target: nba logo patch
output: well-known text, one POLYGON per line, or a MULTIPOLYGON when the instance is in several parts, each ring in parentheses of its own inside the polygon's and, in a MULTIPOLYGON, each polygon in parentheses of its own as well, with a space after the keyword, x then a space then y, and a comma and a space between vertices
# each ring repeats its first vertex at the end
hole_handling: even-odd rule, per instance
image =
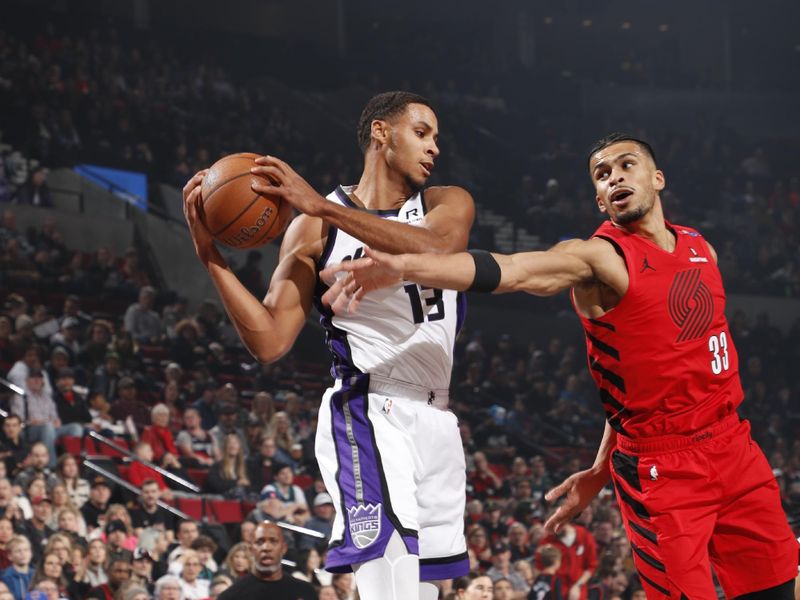
POLYGON ((349 529, 353 542, 357 548, 362 549, 367 547, 374 543, 380 534, 381 526, 381 517, 382 507, 379 502, 377 505, 368 504, 351 507, 347 509, 349 518, 349 529))

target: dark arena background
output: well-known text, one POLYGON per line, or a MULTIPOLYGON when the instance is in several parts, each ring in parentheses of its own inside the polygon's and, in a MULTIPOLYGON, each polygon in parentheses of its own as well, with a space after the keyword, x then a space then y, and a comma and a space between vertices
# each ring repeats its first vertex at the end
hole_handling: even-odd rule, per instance
MULTIPOLYGON (((284 158, 324 196, 339 184, 355 184, 363 166, 355 134, 358 113, 373 94, 397 88, 428 96, 438 111, 441 155, 429 183, 461 185, 475 196, 477 215, 469 246, 506 253, 547 248, 560 240, 591 235, 601 221, 585 162, 592 142, 610 131, 626 131, 652 142, 668 183, 662 198, 668 220, 697 227, 716 248, 728 296, 727 315, 739 355, 745 399, 740 410, 772 466, 790 525, 800 532, 800 87, 800 4, 789 0, 684 2, 562 1, 455 2, 284 1, 6 0, 0 27, 0 406, 4 418, 0 458, 0 567, 8 567, 13 531, 32 541, 33 590, 44 580, 57 581, 62 598, 169 598, 169 586, 182 585, 183 599, 213 597, 252 563, 250 544, 256 522, 269 517, 289 524, 286 570, 311 581, 322 598, 354 598, 353 577, 322 572, 332 511, 313 456, 317 408, 329 381, 330 360, 315 312, 289 354, 272 365, 260 365, 244 350, 192 245, 182 213, 181 189, 193 173, 232 152, 255 152, 284 158), (270 491, 279 464, 292 467, 298 509, 276 515, 270 491), (40 369, 59 414, 30 410, 29 372, 40 369), (206 586, 163 576, 181 573, 180 552, 197 549, 206 586), (152 516, 141 508, 140 486, 156 478, 163 507, 152 516), (141 592, 111 573, 119 557, 134 566, 131 577, 160 582, 141 592), (218 452, 230 431, 240 438, 240 455, 222 461, 218 452), (109 576, 115 585, 95 595, 109 576)), ((495 598, 524 598, 540 571, 548 488, 593 462, 605 417, 586 364, 584 335, 566 294, 551 297, 469 295, 468 320, 457 341, 450 402, 460 421, 468 473, 465 531, 473 570, 511 578, 515 591, 495 598)), ((585 598, 642 598, 614 492, 609 486, 576 520, 591 533, 585 544, 593 572, 585 598)), ((277 259, 278 241, 251 252, 222 249, 232 268, 254 294, 263 295, 277 259)), ((0 600, 36 598, 39 591, 0 590, 0 600)))

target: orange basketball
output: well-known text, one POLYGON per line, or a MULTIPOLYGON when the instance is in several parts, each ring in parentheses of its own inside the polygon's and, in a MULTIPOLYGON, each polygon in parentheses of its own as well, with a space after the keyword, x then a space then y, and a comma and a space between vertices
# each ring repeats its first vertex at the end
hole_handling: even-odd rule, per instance
POLYGON ((253 153, 238 153, 223 157, 211 166, 203 181, 201 191, 203 203, 203 221, 215 239, 229 246, 237 248, 250 248, 269 243, 283 232, 293 217, 292 206, 278 197, 263 196, 251 190, 251 182, 263 179, 250 173, 250 169, 255 166, 255 161, 260 155, 253 153))

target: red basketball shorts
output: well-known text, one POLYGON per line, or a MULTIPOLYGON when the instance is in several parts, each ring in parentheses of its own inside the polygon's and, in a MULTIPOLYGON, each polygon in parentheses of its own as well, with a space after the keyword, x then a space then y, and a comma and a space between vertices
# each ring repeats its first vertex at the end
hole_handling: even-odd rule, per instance
POLYGON ((611 458, 611 470, 619 504, 633 551, 635 563, 648 598, 717 600, 712 577, 712 566, 728 598, 773 587, 793 579, 797 575, 798 546, 781 505, 777 483, 765 456, 750 436, 750 424, 733 415, 711 427, 687 436, 668 436, 639 441, 619 436, 611 458))

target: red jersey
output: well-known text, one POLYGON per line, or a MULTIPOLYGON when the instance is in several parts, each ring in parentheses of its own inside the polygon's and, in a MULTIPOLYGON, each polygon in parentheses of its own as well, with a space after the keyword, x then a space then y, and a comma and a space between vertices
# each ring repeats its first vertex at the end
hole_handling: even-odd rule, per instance
POLYGON ((674 252, 668 252, 641 236, 624 231, 607 221, 592 235, 609 241, 624 258, 629 276, 629 287, 617 306, 598 319, 588 319, 579 314, 585 331, 590 371, 597 385, 609 423, 617 432, 632 438, 687 434, 712 424, 734 412, 744 397, 738 373, 738 358, 724 313, 726 300, 720 272, 703 237, 695 229, 666 223, 677 237, 674 252))

